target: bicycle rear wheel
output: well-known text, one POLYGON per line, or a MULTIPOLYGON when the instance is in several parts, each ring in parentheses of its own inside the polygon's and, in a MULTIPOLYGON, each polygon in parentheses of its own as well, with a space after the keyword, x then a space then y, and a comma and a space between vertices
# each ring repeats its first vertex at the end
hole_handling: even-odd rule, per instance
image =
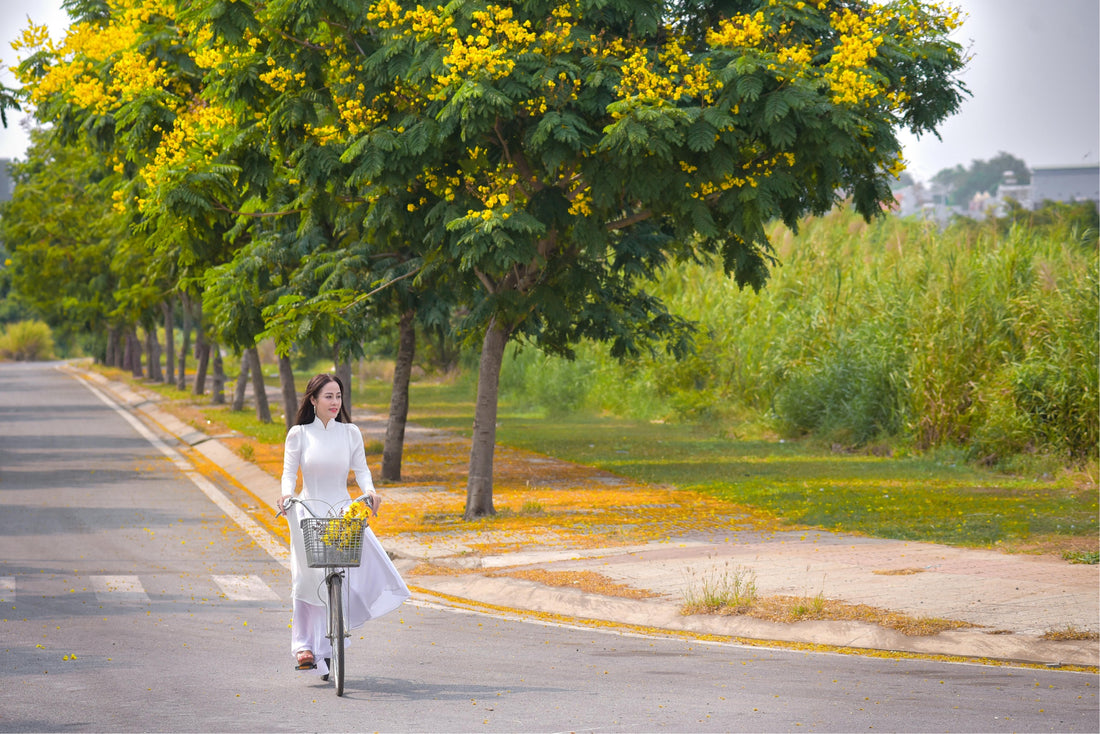
POLYGON ((345 661, 343 605, 342 598, 342 577, 336 573, 329 577, 328 595, 329 623, 330 639, 332 648, 330 673, 334 682, 337 696, 342 696, 344 687, 344 669, 345 661))

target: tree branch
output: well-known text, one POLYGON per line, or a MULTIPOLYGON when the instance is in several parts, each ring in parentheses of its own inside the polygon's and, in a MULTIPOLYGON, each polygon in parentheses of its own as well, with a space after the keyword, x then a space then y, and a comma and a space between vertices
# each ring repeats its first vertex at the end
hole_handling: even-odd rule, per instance
POLYGON ((213 202, 213 207, 219 210, 232 215, 237 216, 261 218, 282 216, 291 214, 302 213, 307 209, 297 209, 274 212, 244 212, 231 209, 219 202, 213 202))
POLYGON ((653 212, 648 209, 637 212, 632 215, 616 221, 608 222, 605 227, 609 230, 615 230, 622 229, 642 221, 645 221, 653 216, 653 212))
POLYGON ((488 275, 476 267, 474 270, 475 274, 489 293, 494 294, 497 292, 497 288, 488 275))
POLYGON ((536 192, 544 188, 542 184, 534 174, 526 157, 521 151, 514 158, 500 128, 500 117, 496 118, 493 129, 504 153, 504 157, 519 174, 519 184, 526 194, 530 195, 529 189, 536 192))
POLYGON ((367 293, 358 296, 339 311, 344 312, 356 305, 398 282, 410 277, 419 273, 422 268, 417 268, 388 282, 378 287, 367 293))

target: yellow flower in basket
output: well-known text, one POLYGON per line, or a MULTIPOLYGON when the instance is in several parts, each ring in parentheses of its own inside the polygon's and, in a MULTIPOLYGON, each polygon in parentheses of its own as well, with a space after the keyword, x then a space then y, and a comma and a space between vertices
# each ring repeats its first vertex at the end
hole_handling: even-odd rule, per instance
POLYGON ((361 502, 354 502, 348 506, 342 517, 329 521, 321 537, 321 542, 328 546, 343 548, 355 548, 360 546, 362 542, 363 527, 368 517, 369 510, 366 504, 361 502))

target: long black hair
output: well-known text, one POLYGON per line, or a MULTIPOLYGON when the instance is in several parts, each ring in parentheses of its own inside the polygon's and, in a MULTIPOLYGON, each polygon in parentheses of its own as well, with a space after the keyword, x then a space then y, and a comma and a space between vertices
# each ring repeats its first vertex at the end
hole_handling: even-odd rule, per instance
POLYGON ((351 423, 350 415, 346 403, 346 392, 340 379, 335 374, 322 373, 313 377, 308 383, 294 420, 294 425, 307 425, 314 422, 316 415, 314 406, 312 402, 324 387, 330 383, 334 382, 339 386, 341 395, 341 408, 335 419, 337 422, 351 423))

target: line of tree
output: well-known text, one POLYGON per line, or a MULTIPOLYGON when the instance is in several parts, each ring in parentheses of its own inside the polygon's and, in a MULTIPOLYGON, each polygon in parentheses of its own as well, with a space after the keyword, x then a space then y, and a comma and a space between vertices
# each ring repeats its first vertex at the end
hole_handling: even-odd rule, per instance
POLYGON ((932 183, 942 186, 947 193, 946 204, 965 207, 976 194, 984 193, 995 195, 1009 173, 1015 184, 1024 185, 1030 184, 1030 170, 1024 161, 1003 151, 990 160, 973 160, 969 166, 958 165, 938 171, 932 178, 932 183))
POLYGON ((107 355, 115 338, 162 320, 169 329, 175 307, 198 324, 196 339, 253 355, 259 339, 273 336, 284 361, 296 347, 326 345, 343 364, 383 329, 400 331, 383 477, 397 478, 417 325, 482 345, 465 516, 491 515, 497 395, 504 346, 515 341, 567 356, 582 338, 606 342, 622 357, 659 349, 682 355, 691 348, 691 326, 646 289, 666 263, 714 258, 741 287, 762 288, 775 262, 764 225, 826 212, 843 196, 867 219, 880 214, 902 165, 897 130, 928 134, 960 105, 963 54, 948 35, 960 24, 957 10, 921 0, 670 0, 463 0, 417 3, 406 0, 65 0, 74 22, 60 44, 32 23, 21 42, 20 89, 0 92, 0 107, 24 106, 49 127, 16 171, 17 195, 1 214, 0 235, 12 254, 15 286, 45 317, 99 334, 107 355))

